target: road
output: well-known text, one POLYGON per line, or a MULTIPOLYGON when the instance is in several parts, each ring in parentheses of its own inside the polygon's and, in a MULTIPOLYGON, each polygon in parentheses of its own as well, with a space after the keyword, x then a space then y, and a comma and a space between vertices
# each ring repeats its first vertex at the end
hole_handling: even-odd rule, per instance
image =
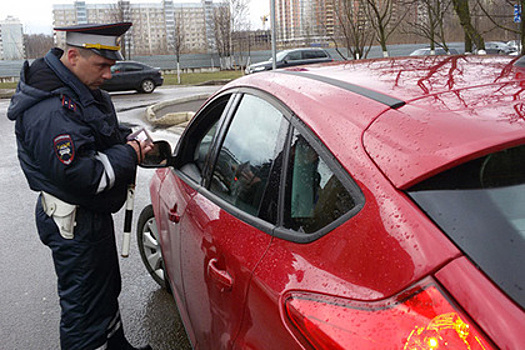
MULTIPOLYGON (((0 147, 2 154, 0 165, 0 267, 0 335, 1 349, 12 350, 18 349, 31 350, 58 349, 60 309, 56 289, 56 278, 49 249, 40 242, 34 222, 34 208, 37 194, 30 190, 18 163, 13 123, 5 117, 10 100, 0 98, 0 147)), ((120 258, 123 288, 119 301, 125 330, 131 343, 138 345, 149 343, 156 349, 162 350, 175 349, 190 349, 172 297, 158 286, 149 276, 141 261, 133 231, 130 258, 120 258)), ((149 95, 133 93, 120 93, 112 95, 120 120, 131 125, 150 127, 143 119, 145 107, 161 101, 212 92, 219 87, 199 87, 159 88, 149 95)), ((153 174, 152 170, 138 169, 133 230, 141 209, 149 203, 149 181, 153 174)), ((163 130, 151 131, 153 139, 167 139, 175 146, 179 136, 163 130)), ((124 216, 122 210, 114 215, 117 240, 120 245, 124 216)))

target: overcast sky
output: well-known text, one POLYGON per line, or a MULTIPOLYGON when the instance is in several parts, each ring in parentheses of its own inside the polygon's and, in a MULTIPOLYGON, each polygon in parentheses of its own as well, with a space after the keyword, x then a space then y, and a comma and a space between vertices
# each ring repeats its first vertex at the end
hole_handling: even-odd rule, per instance
MULTIPOLYGON (((12 16, 18 18, 24 26, 24 33, 29 34, 35 34, 42 33, 52 35, 52 8, 53 4, 73 4, 75 0, 0 0, 0 20, 4 20, 8 16, 12 16)), ((250 17, 252 29, 258 29, 262 28, 260 16, 270 14, 269 5, 270 0, 250 0, 250 17)), ((86 0, 86 4, 103 3, 115 3, 115 0, 86 0)), ((163 0, 131 0, 131 3, 159 3, 163 0)), ((174 3, 183 3, 200 2, 200 0, 174 0, 174 3)))

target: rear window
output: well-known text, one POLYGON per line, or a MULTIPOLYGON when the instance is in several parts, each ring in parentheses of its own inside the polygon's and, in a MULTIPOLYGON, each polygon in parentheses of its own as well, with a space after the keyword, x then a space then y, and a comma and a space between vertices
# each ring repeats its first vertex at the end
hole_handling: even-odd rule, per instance
POLYGON ((411 188, 408 192, 411 197, 466 255, 483 271, 511 298, 523 308, 525 304, 525 144, 479 158, 442 173, 411 188))
POLYGON ((303 58, 308 59, 326 58, 327 56, 327 55, 324 51, 320 50, 306 50, 304 51, 303 52, 303 58))

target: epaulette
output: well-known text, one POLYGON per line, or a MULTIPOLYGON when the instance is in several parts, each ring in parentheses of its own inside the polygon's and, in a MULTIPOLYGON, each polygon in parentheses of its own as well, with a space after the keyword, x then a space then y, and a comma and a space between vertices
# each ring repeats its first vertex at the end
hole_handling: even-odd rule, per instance
POLYGON ((68 96, 64 95, 61 95, 61 103, 63 107, 73 111, 75 111, 77 110, 77 106, 75 102, 68 96))

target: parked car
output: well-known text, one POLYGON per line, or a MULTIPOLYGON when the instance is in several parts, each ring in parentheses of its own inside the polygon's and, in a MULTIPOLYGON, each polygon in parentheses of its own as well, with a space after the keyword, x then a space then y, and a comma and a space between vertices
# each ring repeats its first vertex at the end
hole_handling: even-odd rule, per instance
MULTIPOLYGON (((433 56, 434 55, 455 55, 459 54, 457 50, 450 47, 448 52, 443 49, 443 48, 439 47, 435 48, 433 56)), ((414 50, 410 55, 411 56, 427 56, 432 55, 432 51, 429 46, 428 48, 422 48, 414 50)))
POLYGON ((511 40, 506 43, 509 47, 510 47, 517 51, 517 52, 521 51, 521 42, 518 40, 511 40))
POLYGON ((514 60, 506 56, 436 56, 353 61, 317 67, 292 68, 245 76, 226 85, 205 103, 187 126, 172 156, 168 143, 156 141, 153 158, 147 157, 143 166, 159 167, 150 183, 151 204, 142 212, 137 230, 139 249, 150 274, 172 291, 192 346, 201 349, 521 349, 525 343, 525 106, 519 97, 525 85, 524 69, 513 65, 514 60))
MULTIPOLYGON (((503 42, 495 41, 491 41, 489 42, 485 42, 485 50, 484 50, 486 54, 504 54, 509 55, 517 51, 517 49, 510 46, 503 42)), ((478 51, 477 49, 474 50, 478 51)))
POLYGON ((152 93, 157 86, 161 86, 163 83, 163 77, 160 68, 154 68, 148 65, 139 62, 131 61, 117 61, 116 64, 111 67, 112 78, 105 81, 101 88, 108 91, 118 91, 135 90, 146 93, 152 93))
MULTIPOLYGON (((280 68, 301 65, 329 62, 333 61, 331 55, 325 50, 321 48, 302 48, 298 49, 294 49, 281 51, 276 54, 276 68, 280 68)), ((245 71, 248 74, 272 69, 272 59, 270 58, 269 60, 252 64, 247 67, 245 71)))

